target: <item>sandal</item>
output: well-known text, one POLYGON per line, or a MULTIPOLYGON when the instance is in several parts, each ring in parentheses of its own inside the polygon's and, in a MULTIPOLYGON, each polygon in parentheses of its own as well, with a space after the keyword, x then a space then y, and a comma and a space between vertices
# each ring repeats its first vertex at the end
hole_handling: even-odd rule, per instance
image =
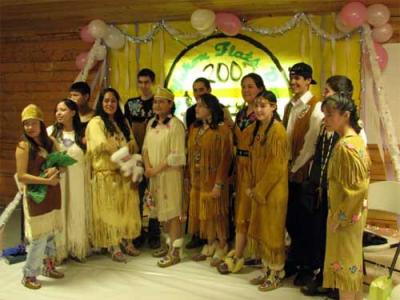
POLYGON ((176 264, 180 262, 182 253, 183 239, 184 238, 180 238, 180 239, 175 240, 172 245, 172 251, 157 262, 158 266, 164 268, 164 267, 168 267, 176 264))
POLYGON ((164 246, 154 251, 152 254, 153 257, 158 258, 166 256, 168 253, 168 247, 164 246))
POLYGON ((271 272, 267 278, 258 288, 259 291, 263 291, 263 292, 267 291, 271 291, 276 289, 280 287, 281 285, 282 280, 285 276, 285 274, 284 270, 276 271, 271 270, 271 272))
POLYGON ((238 273, 243 268, 244 264, 244 258, 237 258, 235 255, 235 250, 231 250, 227 255, 224 260, 224 262, 220 263, 217 268, 220 274, 238 273))
POLYGON ((131 256, 136 257, 134 256, 138 256, 142 253, 136 248, 135 248, 133 244, 128 242, 127 240, 123 240, 120 244, 121 251, 125 254, 131 256))
POLYGON ((24 276, 21 283, 26 287, 30 289, 39 289, 41 288, 41 284, 37 279, 35 276, 24 276))
POLYGON ((196 262, 205 260, 209 257, 213 256, 215 251, 215 243, 211 245, 205 244, 202 249, 201 253, 196 254, 192 256, 192 260, 196 261, 196 262))
POLYGON ((167 255, 170 247, 171 245, 171 241, 168 235, 166 234, 164 234, 165 238, 165 244, 162 245, 159 249, 155 250, 152 254, 153 257, 159 258, 163 257, 167 255))
POLYGON ((216 249, 216 250, 210 262, 210 264, 212 267, 216 267, 222 262, 226 255, 228 251, 228 246, 226 243, 225 246, 222 248, 221 248, 217 246, 216 249))
POLYGON ((250 280, 250 284, 255 285, 260 285, 264 283, 264 282, 268 277, 271 271, 268 267, 265 271, 262 271, 262 274, 250 280))
POLYGON ((232 265, 234 254, 235 256, 235 250, 231 250, 227 255, 224 260, 224 262, 220 263, 217 267, 218 272, 221 274, 225 275, 231 273, 231 269, 230 266, 232 265))
POLYGON ((119 250, 112 252, 112 257, 111 257, 113 261, 120 262, 128 263, 127 262, 126 256, 122 253, 123 252, 119 250))

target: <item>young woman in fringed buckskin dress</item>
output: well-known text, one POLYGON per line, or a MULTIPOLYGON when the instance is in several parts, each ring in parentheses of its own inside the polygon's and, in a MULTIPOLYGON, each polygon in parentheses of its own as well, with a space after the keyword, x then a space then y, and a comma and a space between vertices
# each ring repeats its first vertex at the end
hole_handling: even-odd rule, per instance
POLYGON ((248 233, 248 246, 249 252, 262 259, 264 267, 263 274, 251 280, 251 284, 258 285, 259 291, 269 291, 279 287, 284 276, 285 252, 285 226, 288 196, 288 141, 286 131, 277 112, 277 99, 271 91, 263 91, 255 101, 255 111, 257 119, 256 123, 251 125, 252 137, 250 148, 250 165, 248 171, 250 178, 250 186, 247 190, 247 194, 251 201, 251 212, 248 233))
POLYGON ((327 130, 333 130, 339 134, 340 138, 333 150, 328 167, 328 202, 329 206, 327 222, 327 235, 323 279, 323 286, 327 288, 338 288, 341 300, 358 300, 363 299, 362 240, 364 226, 366 221, 367 205, 366 201, 369 182, 370 159, 363 139, 359 135, 360 129, 356 106, 350 97, 337 94, 326 98, 322 104, 322 110, 325 116, 324 120, 327 130))
POLYGON ((227 253, 228 247, 227 241, 228 227, 228 175, 232 159, 232 136, 230 128, 223 123, 223 111, 217 98, 210 94, 203 94, 196 107, 196 115, 197 121, 190 127, 188 142, 188 157, 190 185, 189 234, 200 234, 200 238, 207 239, 208 243, 205 245, 200 253, 193 256, 194 261, 200 261, 211 257, 211 265, 216 266, 220 263, 227 253))
POLYGON ((249 177, 246 170, 249 166, 249 148, 252 132, 249 127, 256 121, 254 106, 254 102, 258 94, 265 90, 264 82, 259 74, 253 73, 249 73, 242 78, 241 83, 241 93, 246 105, 237 113, 234 129, 235 160, 234 165, 235 191, 236 193, 234 206, 235 238, 235 248, 228 253, 227 258, 229 263, 222 262, 218 267, 218 271, 222 274, 227 274, 231 272, 236 273, 240 271, 244 265, 245 257, 245 251, 247 240, 247 234, 251 211, 251 202, 247 196, 246 191, 249 187, 249 177))

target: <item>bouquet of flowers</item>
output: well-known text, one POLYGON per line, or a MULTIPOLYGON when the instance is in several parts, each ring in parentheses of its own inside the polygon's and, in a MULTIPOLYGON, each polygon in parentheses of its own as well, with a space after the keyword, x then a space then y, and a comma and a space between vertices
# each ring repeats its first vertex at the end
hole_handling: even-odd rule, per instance
MULTIPOLYGON (((70 156, 65 152, 52 152, 47 156, 46 161, 42 164, 41 169, 40 177, 45 177, 45 170, 52 167, 66 167, 72 165, 77 162, 75 159, 70 156)), ((38 204, 42 202, 45 198, 47 193, 48 186, 44 184, 28 184, 27 187, 27 194, 32 200, 38 204)))

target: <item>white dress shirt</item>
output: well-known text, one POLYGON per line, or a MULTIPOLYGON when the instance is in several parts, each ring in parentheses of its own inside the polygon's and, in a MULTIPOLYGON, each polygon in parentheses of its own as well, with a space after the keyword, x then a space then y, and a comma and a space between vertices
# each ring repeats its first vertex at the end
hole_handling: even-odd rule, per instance
MULTIPOLYGON (((313 111, 310 117, 310 123, 309 128, 304 137, 304 143, 302 148, 297 158, 292 162, 292 166, 290 171, 294 173, 300 169, 314 154, 317 140, 322 120, 324 116, 321 110, 321 102, 318 102, 315 106, 313 111)), ((290 113, 288 121, 287 130, 288 137, 289 141, 289 148, 290 160, 292 160, 292 144, 293 132, 296 120, 300 114, 304 112, 307 108, 308 103, 313 97, 312 93, 308 91, 295 102, 293 98, 291 102, 293 106, 290 113)))

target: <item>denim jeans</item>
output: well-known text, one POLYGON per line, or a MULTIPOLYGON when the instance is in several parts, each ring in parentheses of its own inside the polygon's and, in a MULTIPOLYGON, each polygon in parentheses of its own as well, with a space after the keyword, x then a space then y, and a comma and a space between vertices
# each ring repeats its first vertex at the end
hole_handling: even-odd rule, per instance
POLYGON ((26 262, 23 268, 23 273, 25 277, 33 277, 38 276, 41 272, 41 268, 43 264, 43 259, 46 257, 54 257, 56 250, 54 240, 54 234, 51 234, 35 240, 32 240, 29 245, 27 257, 26 262))

